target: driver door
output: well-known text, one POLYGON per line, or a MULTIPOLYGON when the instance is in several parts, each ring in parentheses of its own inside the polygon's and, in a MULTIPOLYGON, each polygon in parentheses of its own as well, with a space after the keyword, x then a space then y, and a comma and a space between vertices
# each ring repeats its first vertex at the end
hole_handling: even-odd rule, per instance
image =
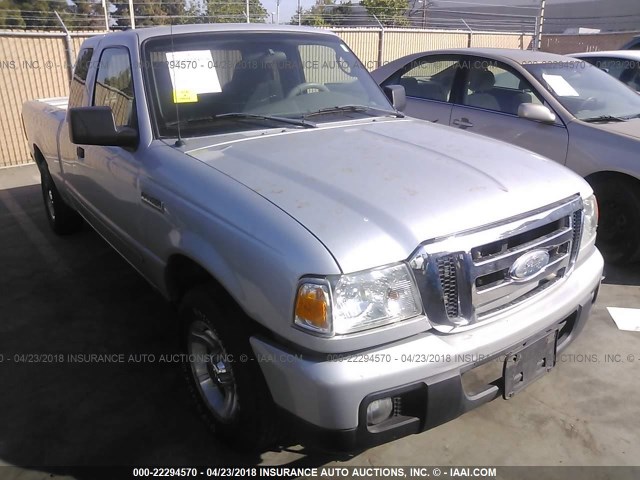
MULTIPOLYGON (((136 267, 140 267, 142 262, 138 246, 140 237, 140 210, 139 165, 134 155, 136 149, 113 146, 100 146, 78 145, 76 150, 78 170, 78 177, 82 179, 76 186, 79 195, 92 224, 105 239, 136 267)), ((128 126, 136 128, 136 105, 134 93, 132 69, 129 50, 123 46, 106 47, 101 54, 93 88, 93 97, 89 105, 111 107, 117 127, 128 126)))

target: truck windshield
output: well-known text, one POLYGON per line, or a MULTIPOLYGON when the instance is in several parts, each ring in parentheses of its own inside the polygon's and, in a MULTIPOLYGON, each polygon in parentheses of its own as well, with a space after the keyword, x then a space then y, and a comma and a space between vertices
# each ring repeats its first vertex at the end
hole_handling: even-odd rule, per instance
POLYGON ((358 59, 339 38, 322 34, 296 33, 226 33, 183 34, 147 40, 143 46, 143 70, 152 106, 157 131, 160 137, 176 137, 178 126, 182 136, 189 137, 273 127, 303 128, 338 119, 393 115, 397 113, 358 59), (311 115, 314 122, 306 120, 311 115), (300 120, 288 122, 284 119, 300 120))
POLYGON ((622 83, 600 69, 582 61, 566 61, 568 62, 529 64, 523 66, 542 83, 567 110, 580 120, 596 122, 601 121, 623 121, 640 115, 640 96, 622 83))

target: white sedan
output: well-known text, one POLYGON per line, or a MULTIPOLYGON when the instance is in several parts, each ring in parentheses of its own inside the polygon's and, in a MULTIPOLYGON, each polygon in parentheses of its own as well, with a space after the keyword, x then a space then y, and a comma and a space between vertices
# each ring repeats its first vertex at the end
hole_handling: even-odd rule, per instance
POLYGON ((621 50, 617 51, 588 52, 572 54, 571 56, 588 62, 596 66, 627 85, 636 91, 640 92, 640 50, 621 50))

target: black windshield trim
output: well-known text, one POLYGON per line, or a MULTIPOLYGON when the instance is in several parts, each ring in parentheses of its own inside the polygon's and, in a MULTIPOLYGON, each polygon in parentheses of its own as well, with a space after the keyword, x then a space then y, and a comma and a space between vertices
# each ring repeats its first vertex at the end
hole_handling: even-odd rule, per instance
POLYGON ((340 113, 361 113, 374 112, 389 116, 393 116, 397 118, 404 118, 404 114, 395 110, 382 109, 370 106, 362 105, 343 105, 341 106, 329 107, 318 110, 319 111, 310 112, 302 116, 302 119, 306 119, 314 116, 335 114, 340 113))

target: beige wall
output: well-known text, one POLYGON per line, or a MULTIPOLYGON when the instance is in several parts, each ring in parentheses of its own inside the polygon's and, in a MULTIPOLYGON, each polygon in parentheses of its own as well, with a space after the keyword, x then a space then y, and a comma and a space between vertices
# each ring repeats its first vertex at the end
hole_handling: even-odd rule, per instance
POLYGON ((380 34, 378 30, 362 29, 341 29, 335 31, 342 39, 354 52, 368 69, 372 70, 376 68, 378 59, 378 53, 380 34))
POLYGON ((614 50, 618 49, 629 41, 635 36, 640 34, 640 32, 628 32, 626 33, 596 34, 568 35, 544 35, 542 39, 541 50, 553 53, 562 54, 595 51, 614 50))
MULTIPOLYGON (((27 100, 68 95, 68 75, 66 67, 65 40, 64 36, 55 37, 47 36, 7 36, 0 33, 0 84, 0 128, 3 133, 3 140, 0 144, 0 167, 24 164, 31 161, 24 136, 20 114, 22 103, 27 100)), ((86 36, 71 39, 75 45, 74 56, 86 36)))
POLYGON ((389 62, 406 55, 423 51, 445 48, 467 47, 468 35, 457 33, 442 33, 423 31, 399 30, 390 30, 385 33, 384 51, 383 62, 389 62))
MULTIPOLYGON (((56 36, 41 34, 16 36, 15 32, 7 33, 0 32, 0 66, 0 128, 3 133, 3 140, 0 144, 0 167, 19 165, 31 162, 21 122, 21 107, 23 102, 31 99, 64 96, 68 96, 68 75, 66 67, 65 38, 61 33, 56 36)), ((417 30, 389 29, 382 32, 378 29, 341 28, 334 30, 354 51, 369 70, 376 69, 381 56, 382 63, 388 62, 402 56, 421 51, 454 47, 479 46, 526 48, 532 37, 518 34, 492 34, 417 30), (379 49, 382 44, 382 57, 379 49)), ((74 34, 72 39, 73 47, 72 57, 74 61, 81 44, 90 34, 74 34)))

